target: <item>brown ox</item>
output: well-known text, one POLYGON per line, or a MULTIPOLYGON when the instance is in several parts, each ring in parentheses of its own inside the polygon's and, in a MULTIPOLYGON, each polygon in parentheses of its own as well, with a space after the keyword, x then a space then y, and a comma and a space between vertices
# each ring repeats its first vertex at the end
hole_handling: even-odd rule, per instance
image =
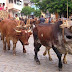
POLYGON ((54 24, 48 24, 50 25, 46 24, 41 24, 36 26, 33 30, 34 42, 34 46, 35 48, 34 49, 35 53, 35 57, 34 58, 36 62, 40 64, 40 62, 37 55, 38 52, 40 47, 42 46, 40 45, 44 45, 46 47, 52 48, 55 52, 56 53, 59 60, 58 66, 60 70, 62 67, 62 61, 61 60, 62 54, 65 54, 65 56, 67 52, 72 54, 71 48, 71 44, 72 42, 70 42, 66 39, 72 39, 72 32, 71 34, 72 30, 70 33, 70 29, 69 32, 68 31, 67 33, 68 29, 69 28, 65 29, 65 35, 64 33, 66 41, 66 43, 63 39, 62 28, 61 30, 60 26, 62 23, 62 21, 59 21, 54 24))
POLYGON ((18 40, 22 43, 23 47, 23 52, 27 52, 26 51, 24 47, 24 45, 28 45, 29 44, 28 41, 28 34, 26 30, 22 30, 17 32, 15 30, 16 26, 18 25, 16 21, 8 19, 4 19, 6 20, 2 20, 0 23, 0 26, 1 34, 3 42, 3 50, 6 50, 6 41, 8 45, 8 50, 10 50, 10 40, 14 41, 13 42, 13 52, 15 56, 16 52, 15 49, 16 51, 16 44, 18 40))

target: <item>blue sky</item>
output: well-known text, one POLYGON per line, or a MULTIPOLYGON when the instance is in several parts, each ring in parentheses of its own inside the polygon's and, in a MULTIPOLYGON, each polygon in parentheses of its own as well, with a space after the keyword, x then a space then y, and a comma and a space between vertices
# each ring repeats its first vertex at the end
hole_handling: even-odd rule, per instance
POLYGON ((34 5, 31 5, 32 8, 36 9, 40 9, 35 7, 37 6, 34 5))

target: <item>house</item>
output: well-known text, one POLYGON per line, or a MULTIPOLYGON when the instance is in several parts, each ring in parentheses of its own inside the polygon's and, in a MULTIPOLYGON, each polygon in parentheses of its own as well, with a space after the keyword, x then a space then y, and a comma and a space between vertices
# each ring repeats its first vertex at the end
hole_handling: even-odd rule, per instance
POLYGON ((0 0, 1 5, 3 3, 5 3, 5 7, 8 7, 8 11, 12 17, 15 17, 15 14, 18 14, 18 16, 21 16, 21 13, 20 13, 22 9, 24 6, 28 6, 30 1, 31 0, 0 0))

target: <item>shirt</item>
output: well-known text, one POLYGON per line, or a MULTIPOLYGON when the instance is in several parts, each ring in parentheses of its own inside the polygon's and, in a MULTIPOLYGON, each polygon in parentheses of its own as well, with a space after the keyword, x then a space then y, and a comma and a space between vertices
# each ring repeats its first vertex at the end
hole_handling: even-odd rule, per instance
POLYGON ((2 7, 0 7, 0 10, 2 10, 2 7))
POLYGON ((16 17, 17 20, 19 20, 19 17, 16 17))
POLYGON ((40 23, 44 23, 45 21, 45 19, 44 18, 40 18, 40 23))

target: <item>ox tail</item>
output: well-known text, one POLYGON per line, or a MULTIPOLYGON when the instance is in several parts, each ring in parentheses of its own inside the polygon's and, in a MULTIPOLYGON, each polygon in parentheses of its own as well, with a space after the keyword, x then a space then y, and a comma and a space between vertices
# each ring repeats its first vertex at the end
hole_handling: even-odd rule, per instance
POLYGON ((35 24, 31 24, 31 27, 30 27, 33 32, 33 29, 37 26, 35 24))
POLYGON ((33 30, 33 34, 34 40, 37 40, 38 38, 38 30, 36 26, 33 30))

